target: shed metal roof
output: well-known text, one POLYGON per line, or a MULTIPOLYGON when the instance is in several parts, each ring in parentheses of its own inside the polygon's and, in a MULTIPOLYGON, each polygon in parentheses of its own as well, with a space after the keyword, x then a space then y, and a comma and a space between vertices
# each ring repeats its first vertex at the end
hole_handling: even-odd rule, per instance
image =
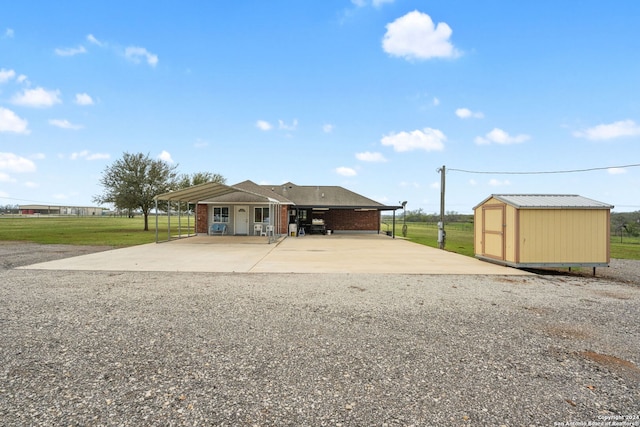
POLYGON ((492 197, 517 208, 542 209, 611 209, 615 206, 609 204, 593 200, 579 195, 557 194, 493 194, 482 202, 476 208, 484 203, 492 197))

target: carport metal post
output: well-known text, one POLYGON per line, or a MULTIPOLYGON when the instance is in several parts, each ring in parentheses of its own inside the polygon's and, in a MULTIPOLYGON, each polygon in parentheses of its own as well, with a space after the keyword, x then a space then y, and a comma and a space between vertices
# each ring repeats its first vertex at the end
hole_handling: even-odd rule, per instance
POLYGON ((167 225, 168 223, 167 231, 168 229, 167 241, 169 241, 171 240, 170 235, 171 237, 171 214, 170 216, 171 205, 169 199, 167 202, 167 225))
POLYGON ((158 201, 156 197, 155 202, 155 221, 156 225, 155 230, 155 240, 157 244, 158 242, 159 237, 158 234, 158 229, 159 225, 158 218, 158 201))

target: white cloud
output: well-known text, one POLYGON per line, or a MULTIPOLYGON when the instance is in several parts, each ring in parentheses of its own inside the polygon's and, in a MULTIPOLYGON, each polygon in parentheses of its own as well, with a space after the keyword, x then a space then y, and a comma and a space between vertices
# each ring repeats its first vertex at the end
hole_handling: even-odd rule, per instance
POLYGON ((607 170, 609 174, 614 175, 623 174, 627 173, 627 170, 623 168, 610 168, 607 170))
POLYGON ((436 97, 434 97, 432 101, 432 104, 435 106, 439 106, 440 104, 440 100, 436 97))
POLYGON ((103 160, 108 159, 110 158, 110 154, 106 153, 93 153, 86 156, 86 160, 90 161, 97 160, 103 160))
POLYGON ((470 179, 469 182, 470 185, 473 186, 477 186, 478 184, 478 182, 474 179, 470 179))
POLYGON ((75 152, 71 153, 70 158, 72 160, 76 160, 78 159, 87 157, 89 155, 89 151, 88 150, 84 150, 80 152, 75 152))
POLYGON ((6 108, 0 107, 0 132, 12 132, 22 134, 29 134, 28 123, 26 119, 22 119, 18 116, 12 111, 6 108))
POLYGON ((16 80, 17 82, 22 84, 23 83, 30 84, 26 75, 22 74, 18 76, 16 80))
POLYGON ((91 34, 88 34, 86 38, 89 42, 98 46, 102 47, 106 44, 100 41, 91 34))
POLYGON ((95 104, 91 96, 86 93, 79 93, 75 95, 75 102, 76 104, 85 106, 87 105, 91 105, 95 104))
POLYGON ((158 155, 158 159, 162 160, 168 163, 174 163, 170 153, 165 150, 164 150, 158 155))
POLYGON ((24 183, 24 186, 28 188, 38 188, 39 186, 39 184, 31 181, 28 181, 24 183))
POLYGON ((92 153, 87 150, 83 150, 83 151, 71 153, 69 158, 72 160, 76 160, 83 159, 89 161, 96 160, 109 159, 111 155, 104 153, 92 153))
POLYGON ((357 174, 357 173, 354 169, 347 167, 339 167, 335 169, 335 172, 339 175, 349 177, 358 175, 357 174))
POLYGON ((44 107, 50 107, 61 102, 59 97, 61 91, 57 90, 46 90, 41 87, 38 87, 34 89, 26 89, 20 94, 14 96, 11 101, 13 104, 37 108, 44 107))
POLYGON ((277 121, 279 122, 279 129, 283 130, 292 131, 296 130, 298 124, 298 120, 296 119, 294 119, 291 125, 288 125, 281 120, 277 121))
POLYGON ((45 154, 43 153, 35 153, 29 156, 32 159, 41 160, 46 158, 45 154))
POLYGON ((85 47, 81 45, 80 46, 73 48, 56 48, 54 51, 56 55, 61 56, 74 56, 79 54, 83 54, 87 52, 85 47))
POLYGON ((484 118, 484 114, 481 112, 474 112, 470 110, 467 108, 457 108, 455 112, 456 116, 463 119, 472 118, 484 118))
POLYGON ((371 152, 367 151, 367 152, 356 153, 356 158, 359 160, 367 162, 386 162, 387 160, 381 153, 377 152, 371 152))
POLYGON ((5 83, 14 78, 16 74, 14 70, 6 70, 4 68, 0 69, 0 83, 5 83))
POLYGON ((13 29, 9 28, 7 28, 4 33, 3 39, 4 38, 13 38, 15 33, 13 29))
POLYGON ((332 133, 334 129, 334 125, 330 124, 324 124, 322 128, 324 133, 332 133))
POLYGON ((27 172, 36 172, 36 166, 34 162, 26 158, 17 155, 12 153, 6 153, 0 152, 0 170, 6 170, 12 172, 22 173, 27 172))
POLYGON ((68 120, 64 119, 51 119, 48 121, 50 125, 58 127, 62 129, 77 130, 81 129, 84 127, 80 125, 75 125, 69 122, 68 120))
POLYGON ((497 187, 500 186, 508 186, 510 185, 510 181, 508 180, 501 181, 497 179, 490 179, 488 185, 489 183, 489 186, 497 187))
POLYGON ((10 183, 14 183, 18 181, 14 178, 13 178, 8 174, 1 172, 0 173, 0 182, 10 183))
POLYGON ((135 63, 141 63, 141 58, 145 60, 150 66, 155 67, 158 62, 158 56, 147 51, 147 49, 140 47, 130 46, 125 49, 125 57, 131 61, 135 63))
MULTIPOLYGON (((389 4, 394 2, 396 0, 371 0, 371 4, 373 7, 378 8, 384 5, 385 4, 389 4)), ((364 7, 368 5, 370 3, 366 0, 351 0, 351 3, 357 7, 364 7)))
POLYGON ((494 129, 485 135, 485 137, 475 137, 475 143, 479 145, 488 145, 494 143, 504 145, 506 145, 525 142, 530 139, 530 136, 525 134, 515 135, 517 136, 511 136, 503 130, 498 128, 494 128, 494 129))
POLYGON ((581 131, 577 131, 573 133, 574 136, 584 138, 591 140, 607 140, 620 137, 629 136, 636 136, 640 135, 640 125, 638 125, 632 120, 622 120, 624 121, 619 121, 609 124, 603 124, 581 131))
POLYGON ((268 122, 263 120, 258 120, 256 123, 256 128, 257 126, 260 130, 267 131, 272 129, 272 125, 268 122))
POLYGON ((430 16, 416 10, 405 15, 386 25, 387 30, 383 38, 382 45, 384 51, 393 56, 402 57, 409 60, 415 59, 424 60, 432 58, 454 58, 460 56, 460 52, 448 41, 453 31, 446 23, 441 22, 435 26, 430 16))
POLYGON ((444 148, 444 142, 447 139, 443 132, 437 129, 425 128, 422 130, 416 130, 409 132, 392 133, 383 137, 381 141, 382 145, 393 147, 395 151, 400 152, 410 151, 418 149, 429 151, 442 151, 444 148))

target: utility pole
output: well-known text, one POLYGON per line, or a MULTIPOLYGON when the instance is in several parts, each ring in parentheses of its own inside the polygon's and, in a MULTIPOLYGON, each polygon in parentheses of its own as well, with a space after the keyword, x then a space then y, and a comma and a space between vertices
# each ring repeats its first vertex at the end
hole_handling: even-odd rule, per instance
POLYGON ((444 227, 445 203, 445 180, 446 168, 444 165, 440 168, 436 170, 441 173, 441 189, 440 212, 440 220, 438 224, 438 243, 439 249, 444 249, 445 247, 446 233, 444 227))

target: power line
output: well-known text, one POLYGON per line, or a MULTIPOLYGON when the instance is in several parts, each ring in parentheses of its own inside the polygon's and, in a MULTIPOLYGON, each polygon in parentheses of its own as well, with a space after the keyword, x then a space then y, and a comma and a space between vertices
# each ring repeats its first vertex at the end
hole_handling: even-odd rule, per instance
POLYGON ((635 167, 640 167, 640 164, 630 164, 628 165, 616 166, 600 167, 584 169, 565 170, 553 171, 531 171, 527 172, 499 171, 476 171, 461 169, 452 168, 448 168, 448 171, 453 171, 474 174, 501 174, 524 175, 549 174, 577 173, 611 169, 619 169, 635 167))

